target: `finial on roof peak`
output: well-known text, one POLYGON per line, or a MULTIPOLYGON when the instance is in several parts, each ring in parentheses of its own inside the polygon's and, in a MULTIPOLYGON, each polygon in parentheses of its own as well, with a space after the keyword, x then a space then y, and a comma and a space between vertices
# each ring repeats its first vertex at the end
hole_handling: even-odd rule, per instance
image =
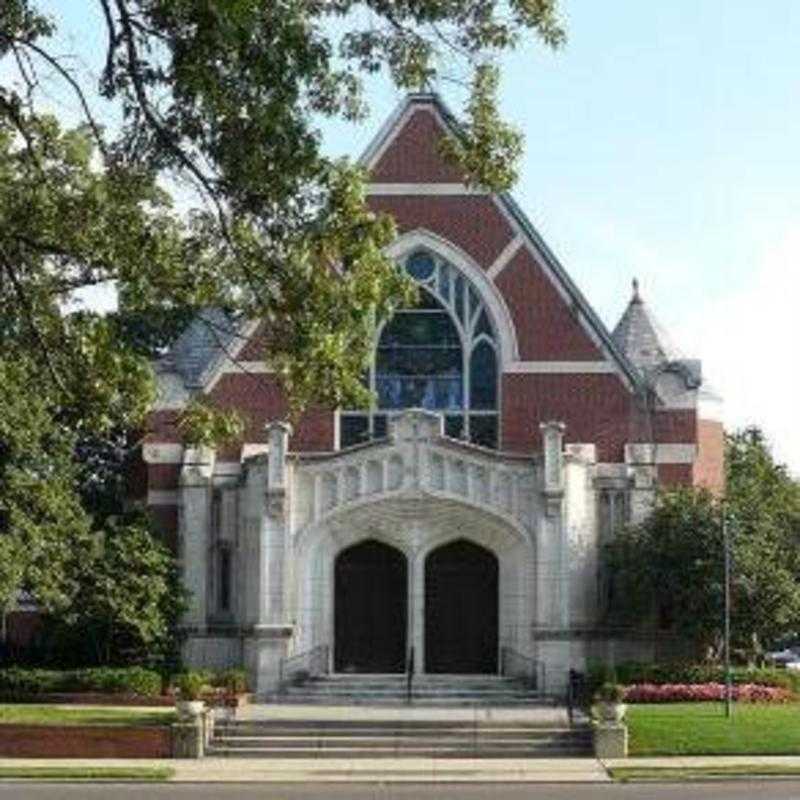
POLYGON ((632 281, 632 286, 633 294, 631 302, 636 303, 641 303, 642 301, 639 290, 639 281, 635 276, 632 281))

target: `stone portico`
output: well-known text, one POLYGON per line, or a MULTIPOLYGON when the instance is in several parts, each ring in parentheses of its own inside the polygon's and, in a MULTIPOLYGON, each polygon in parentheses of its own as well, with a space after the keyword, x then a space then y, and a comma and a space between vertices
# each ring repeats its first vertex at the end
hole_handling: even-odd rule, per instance
MULTIPOLYGON (((282 658, 324 645, 330 647, 331 669, 336 645, 334 565, 338 554, 361 541, 377 541, 397 550, 407 562, 407 647, 414 647, 419 672, 426 672, 426 562, 431 553, 448 542, 467 540, 494 555, 498 565, 497 653, 506 646, 542 661, 547 691, 560 691, 583 641, 572 633, 596 625, 597 519, 597 466, 592 445, 564 445, 562 424, 543 423, 543 453, 526 456, 501 453, 444 437, 442 415, 412 408, 391 419, 388 438, 329 454, 297 454, 288 452, 289 426, 279 422, 269 426, 267 452, 244 459, 239 474, 214 478, 214 453, 187 450, 181 478, 181 526, 185 582, 194 599, 186 620, 190 633, 185 647, 188 662, 210 666, 246 665, 258 694, 275 690, 282 658), (219 541, 239 539, 233 566, 233 600, 228 621, 213 621, 214 573, 208 557, 219 541)), ((624 475, 646 472, 632 464, 624 475)))

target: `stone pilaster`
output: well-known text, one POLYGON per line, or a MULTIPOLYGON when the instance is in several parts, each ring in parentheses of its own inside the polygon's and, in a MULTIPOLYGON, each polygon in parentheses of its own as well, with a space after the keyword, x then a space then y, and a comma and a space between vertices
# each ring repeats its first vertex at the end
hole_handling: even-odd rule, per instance
POLYGON ((630 523, 635 524, 641 522, 652 509, 655 496, 657 480, 656 452, 657 446, 651 443, 627 444, 625 448, 625 461, 628 467, 628 473, 631 481, 630 490, 630 523))
POLYGON ((288 519, 287 494, 289 481, 287 459, 291 427, 286 422, 274 422, 267 426, 268 453, 252 463, 249 468, 246 495, 248 525, 246 566, 247 574, 247 612, 248 634, 244 645, 246 662, 254 690, 259 695, 273 690, 277 685, 281 658, 287 653, 287 643, 292 634, 292 624, 286 618, 288 539, 288 519))
POLYGON ((194 630, 201 631, 205 628, 208 609, 209 550, 211 533, 211 500, 212 486, 211 481, 216 453, 207 447, 186 448, 180 476, 180 531, 182 574, 183 583, 189 594, 188 607, 184 616, 184 625, 194 630))

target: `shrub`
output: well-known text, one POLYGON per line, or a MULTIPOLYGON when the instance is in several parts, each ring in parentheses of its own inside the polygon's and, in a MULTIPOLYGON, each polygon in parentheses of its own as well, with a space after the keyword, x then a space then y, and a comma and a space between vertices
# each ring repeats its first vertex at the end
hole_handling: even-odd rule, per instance
MULTIPOLYGON (((645 663, 635 662, 623 662, 612 668, 594 662, 587 669, 587 678, 592 692, 596 691, 602 683, 610 681, 620 683, 627 686, 637 684, 704 684, 725 682, 725 670, 721 664, 701 664, 686 662, 645 663)), ((733 667, 732 672, 733 684, 753 684, 783 688, 795 693, 800 693, 800 673, 772 668, 759 668, 733 667)))
POLYGON ((90 692, 129 694, 145 696, 158 696, 161 692, 162 682, 160 676, 157 672, 140 667, 120 668, 96 668, 76 670, 48 670, 15 668, 0 669, 0 692, 17 696, 53 693, 90 692))
POLYGON ((209 685, 203 673, 199 671, 189 671, 179 674, 176 679, 175 684, 178 691, 180 699, 189 701, 202 699, 203 691, 209 685))
MULTIPOLYGON (((726 694, 726 687, 723 683, 663 684, 644 683, 631 685, 624 689, 624 700, 629 703, 707 702, 724 701, 726 694)), ((751 683, 734 685, 732 695, 734 700, 742 702, 759 702, 782 703, 792 701, 793 693, 788 689, 751 683)))
POLYGON ((234 694, 242 694, 246 692, 248 688, 247 683, 247 672, 243 669, 235 669, 233 668, 216 673, 213 685, 220 687, 234 694))
POLYGON ((597 702, 612 703, 619 703, 623 701, 625 696, 625 688, 619 684, 607 682, 600 687, 595 694, 595 699, 597 702))

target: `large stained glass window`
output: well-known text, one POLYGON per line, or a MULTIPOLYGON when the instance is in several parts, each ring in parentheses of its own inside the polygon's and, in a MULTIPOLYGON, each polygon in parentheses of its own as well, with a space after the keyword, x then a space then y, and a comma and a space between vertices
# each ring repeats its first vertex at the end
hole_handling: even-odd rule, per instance
POLYGON ((465 276, 444 260, 425 250, 418 250, 406 258, 403 266, 421 288, 416 306, 398 310, 379 334, 374 360, 368 379, 375 396, 375 406, 368 411, 343 412, 340 417, 340 443, 344 448, 387 435, 387 417, 403 409, 417 407, 445 413, 445 435, 489 447, 498 447, 498 372, 496 340, 488 312, 478 293, 465 276))

